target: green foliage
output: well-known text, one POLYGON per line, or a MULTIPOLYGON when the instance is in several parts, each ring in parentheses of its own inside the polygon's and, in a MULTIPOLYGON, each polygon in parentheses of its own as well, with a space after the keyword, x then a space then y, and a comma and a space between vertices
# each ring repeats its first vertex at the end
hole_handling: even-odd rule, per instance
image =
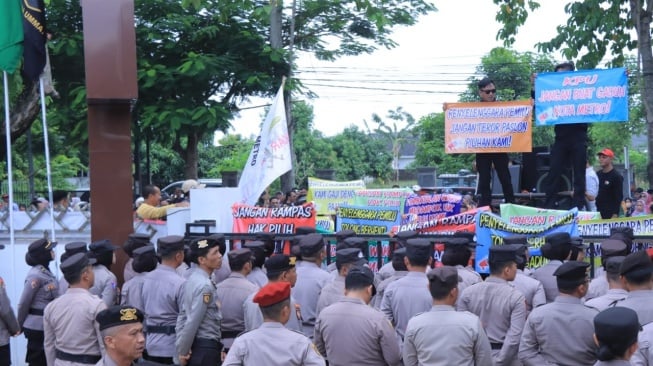
POLYGON ((438 174, 443 173, 454 173, 461 169, 471 169, 474 158, 474 154, 445 154, 444 141, 444 113, 435 113, 422 117, 415 128, 418 138, 417 149, 415 158, 414 167, 436 167, 438 174))
POLYGON ((395 180, 399 180, 399 168, 398 163, 400 155, 401 149, 410 137, 414 137, 414 133, 413 128, 416 122, 410 113, 404 111, 402 107, 398 107, 394 110, 389 110, 387 116, 388 122, 384 121, 377 113, 372 114, 372 120, 376 125, 373 131, 365 120, 364 122, 366 127, 370 133, 374 133, 382 137, 391 147, 393 166, 395 173, 395 180), (404 126, 399 128, 398 122, 404 126))
POLYGON ((238 134, 233 135, 226 135, 219 141, 218 146, 204 146, 200 153, 200 170, 207 172, 206 176, 215 177, 221 176, 222 172, 229 171, 242 171, 249 157, 254 141, 251 139, 246 139, 238 134))

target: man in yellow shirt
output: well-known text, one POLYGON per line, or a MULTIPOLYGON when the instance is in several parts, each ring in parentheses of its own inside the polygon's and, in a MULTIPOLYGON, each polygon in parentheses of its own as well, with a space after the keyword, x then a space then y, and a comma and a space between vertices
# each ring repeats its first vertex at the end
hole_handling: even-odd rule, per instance
POLYGON ((139 218, 144 219, 165 219, 167 214, 168 209, 176 207, 189 207, 189 202, 185 201, 170 205, 160 206, 161 196, 161 191, 157 186, 151 185, 146 185, 143 190, 143 196, 145 200, 138 208, 136 212, 139 218))

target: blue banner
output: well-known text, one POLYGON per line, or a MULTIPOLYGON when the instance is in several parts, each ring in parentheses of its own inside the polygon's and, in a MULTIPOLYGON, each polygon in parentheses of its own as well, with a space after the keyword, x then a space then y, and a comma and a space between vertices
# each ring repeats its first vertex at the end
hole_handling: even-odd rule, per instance
POLYGON ((489 273, 489 249, 491 245, 503 245, 503 238, 515 235, 524 235, 528 237, 529 252, 531 257, 527 266, 530 268, 536 268, 541 266, 547 261, 541 255, 540 248, 544 243, 544 239, 547 235, 558 232, 566 232, 573 236, 578 236, 577 219, 578 210, 574 208, 565 214, 558 216, 555 220, 545 225, 536 227, 515 225, 490 212, 478 212, 476 219, 476 233, 477 243, 475 261, 476 259, 475 268, 478 273, 489 273))
POLYGON ((586 70, 571 72, 554 72, 538 74, 535 83, 535 125, 540 126, 563 124, 605 122, 628 122, 628 80, 625 67, 605 70, 586 70))
POLYGON ((459 214, 462 201, 462 196, 458 194, 412 194, 406 198, 404 209, 404 215, 401 224, 411 224, 432 221, 459 214))

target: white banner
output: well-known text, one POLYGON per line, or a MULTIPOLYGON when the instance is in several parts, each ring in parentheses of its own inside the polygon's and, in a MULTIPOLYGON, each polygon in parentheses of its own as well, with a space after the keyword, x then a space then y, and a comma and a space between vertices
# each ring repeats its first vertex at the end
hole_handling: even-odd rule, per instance
POLYGON ((241 202, 250 205, 255 205, 261 193, 277 178, 292 169, 292 163, 290 145, 283 94, 283 82, 265 119, 259 136, 255 142, 247 162, 243 170, 239 183, 241 194, 241 202))

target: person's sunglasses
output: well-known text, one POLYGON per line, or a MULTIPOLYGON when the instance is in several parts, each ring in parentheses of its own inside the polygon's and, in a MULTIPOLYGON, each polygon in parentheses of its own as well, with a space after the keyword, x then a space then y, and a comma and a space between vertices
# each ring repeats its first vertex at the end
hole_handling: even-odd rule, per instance
POLYGON ((496 89, 490 89, 484 90, 482 89, 480 90, 486 94, 494 94, 496 93, 496 89))

